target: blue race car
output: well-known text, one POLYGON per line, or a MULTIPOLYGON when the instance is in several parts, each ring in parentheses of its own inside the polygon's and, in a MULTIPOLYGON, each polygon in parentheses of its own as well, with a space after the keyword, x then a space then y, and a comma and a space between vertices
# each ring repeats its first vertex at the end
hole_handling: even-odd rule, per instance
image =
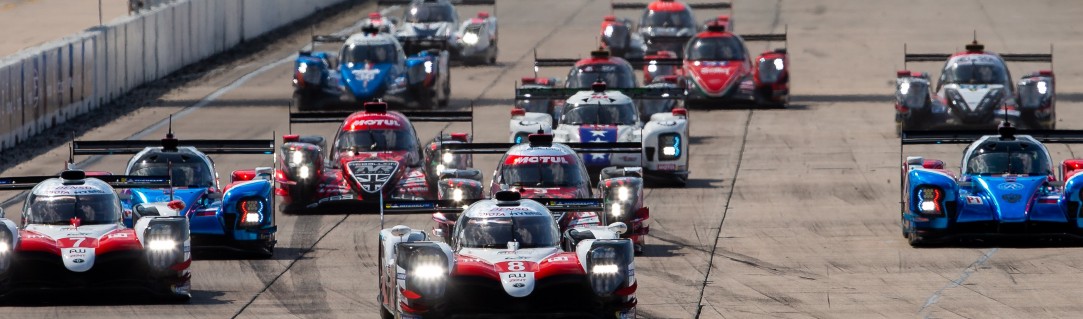
POLYGON ((983 135, 979 133, 962 131, 942 132, 931 131, 921 132, 903 131, 902 144, 970 144, 964 151, 960 175, 944 169, 943 161, 913 156, 907 158, 903 164, 902 227, 903 234, 912 246, 945 242, 953 239, 1023 236, 1045 239, 1083 239, 1083 220, 1080 215, 1083 175, 1075 174, 1083 171, 1083 160, 1071 159, 1063 161, 1059 180, 1056 175, 1049 152, 1043 143, 1072 144, 1083 143, 1083 131, 1031 131, 1018 135, 1010 124, 1002 124, 998 135, 983 135))
POLYGON ((196 249, 224 249, 251 253, 258 258, 268 258, 272 256, 276 242, 275 236, 276 230, 272 175, 274 170, 270 167, 233 171, 230 184, 220 188, 213 161, 205 154, 267 154, 273 157, 275 140, 194 140, 178 141, 171 133, 160 141, 121 140, 89 141, 75 141, 72 145, 72 155, 110 155, 135 154, 128 162, 124 174, 131 176, 171 176, 172 188, 131 188, 122 199, 124 210, 124 223, 132 228, 132 209, 135 205, 154 202, 175 201, 183 202, 180 212, 189 219, 192 245, 196 249))
POLYGON ((382 99, 389 103, 410 107, 433 108, 447 105, 450 98, 450 78, 448 64, 449 54, 446 50, 434 49, 423 50, 411 56, 406 56, 402 47, 392 35, 380 32, 380 27, 369 24, 362 28, 363 32, 348 36, 320 35, 313 37, 313 47, 318 43, 343 43, 339 53, 306 50, 302 50, 296 60, 293 84, 295 88, 294 102, 301 111, 324 108, 329 104, 344 103, 355 107, 364 102, 382 99))

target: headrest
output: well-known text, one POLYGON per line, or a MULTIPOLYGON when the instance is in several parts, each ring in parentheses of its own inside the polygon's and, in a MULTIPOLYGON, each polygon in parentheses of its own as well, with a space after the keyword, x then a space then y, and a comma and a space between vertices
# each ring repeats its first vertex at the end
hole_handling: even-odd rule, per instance
POLYGON ((607 90, 607 86, 605 82, 601 81, 597 81, 593 83, 592 83, 591 87, 594 92, 603 92, 607 90))
POLYGON ((495 196, 495 199, 500 202, 513 202, 521 200, 521 194, 517 191, 498 191, 495 196))
POLYGON ((364 108, 365 112, 370 113, 386 113, 388 109, 387 103, 382 101, 375 101, 373 102, 364 102, 364 108))
POLYGON ((597 50, 591 51, 591 57, 596 59, 600 59, 609 58, 610 56, 610 52, 604 48, 600 48, 597 50))
POLYGON ((981 44, 977 41, 975 40, 971 43, 966 45, 965 48, 967 52, 980 52, 984 51, 984 45, 981 44))
POLYGON ((539 146, 537 147, 542 147, 551 146, 553 142, 554 136, 551 134, 537 133, 532 134, 528 135, 528 141, 530 146, 534 147, 539 146))

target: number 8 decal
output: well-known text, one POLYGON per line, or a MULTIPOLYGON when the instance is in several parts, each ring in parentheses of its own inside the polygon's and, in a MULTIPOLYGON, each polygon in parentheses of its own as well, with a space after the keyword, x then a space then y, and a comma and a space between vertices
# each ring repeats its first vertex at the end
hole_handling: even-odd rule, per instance
POLYGON ((508 269, 512 271, 522 271, 526 269, 523 262, 509 262, 508 265, 508 269))

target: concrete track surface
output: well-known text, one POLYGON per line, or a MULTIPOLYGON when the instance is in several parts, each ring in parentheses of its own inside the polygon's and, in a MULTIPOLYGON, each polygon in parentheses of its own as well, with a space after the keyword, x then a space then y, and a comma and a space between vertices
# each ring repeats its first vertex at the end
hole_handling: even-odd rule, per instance
MULTIPOLYGON (((1080 248, 1020 248, 962 247, 915 249, 908 246, 898 231, 898 149, 889 97, 895 69, 901 68, 903 42, 915 52, 954 51, 970 40, 973 29, 989 49, 1005 52, 1044 52, 1055 43, 1060 128, 1082 128, 1083 58, 1083 28, 1076 19, 1083 14, 1083 3, 1066 1, 740 1, 734 6, 738 33, 780 32, 788 25, 795 102, 787 109, 692 110, 692 178, 687 189, 649 189, 647 201, 652 210, 652 236, 644 257, 637 258, 641 318, 847 318, 902 317, 970 318, 1075 317, 1083 310, 1083 257, 1080 248)), ((370 215, 279 216, 279 248, 272 260, 199 260, 194 263, 194 297, 190 305, 68 305, 80 296, 61 297, 48 307, 2 307, 0 317, 52 318, 185 317, 210 318, 377 318, 375 263, 378 217, 370 215)), ((290 96, 290 63, 280 64, 249 77, 241 77, 291 54, 306 41, 303 36, 287 37, 241 63, 226 66, 165 95, 159 104, 145 107, 79 137, 83 139, 125 138, 144 131, 140 138, 161 138, 164 126, 151 126, 175 112, 174 128, 180 138, 264 138, 286 132, 286 104, 290 96), (205 104, 199 101, 227 85, 231 89, 205 104)), ((602 15, 609 14, 608 1, 499 1, 501 52, 498 66, 453 68, 453 108, 463 108, 475 101, 477 141, 504 141, 513 82, 531 72, 533 49, 542 57, 583 57, 594 45, 602 15)), ((6 176, 56 173, 67 153, 60 147, 2 173, 6 176)), ((218 156, 216 160, 223 178, 233 169, 270 164, 268 156, 218 156)), ((321 23, 316 29, 324 33, 354 23, 374 7, 370 4, 348 15, 321 23)), ((914 148, 906 151, 957 163, 961 147, 914 148)), ((428 216, 392 216, 386 223, 428 228, 432 223, 428 216)), ((119 171, 127 158, 117 156, 94 161, 87 169, 119 171)), ((330 125, 294 126, 294 132, 329 135, 335 128, 330 125)), ((486 174, 492 171, 495 156, 479 156, 475 161, 486 174)), ((443 125, 425 124, 417 128, 423 139, 433 136, 443 125)), ((1075 154, 1069 148, 1054 148, 1058 161, 1075 154)), ((1046 65, 1014 66, 1015 76, 1046 65)), ((916 70, 935 71, 939 64, 910 65, 916 70)), ((752 44, 751 51, 762 51, 782 44, 752 44)), ((566 70, 554 69, 543 72, 561 78, 566 70)), ((9 216, 17 216, 18 205, 8 205, 9 216)), ((459 8, 462 15, 473 15, 475 8, 459 8)), ((700 11, 699 21, 718 12, 700 11)), ((638 11, 621 14, 638 18, 638 11)))

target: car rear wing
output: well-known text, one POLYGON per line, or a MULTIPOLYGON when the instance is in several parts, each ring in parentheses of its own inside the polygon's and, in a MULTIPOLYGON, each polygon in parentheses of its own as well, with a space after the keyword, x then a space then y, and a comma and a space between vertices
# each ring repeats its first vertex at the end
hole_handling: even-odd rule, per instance
MULTIPOLYGON (((553 143, 565 145, 578 153, 613 153, 636 154, 642 152, 642 143, 636 142, 617 142, 615 143, 553 143)), ((441 146, 444 151, 453 154, 504 154, 512 147, 520 144, 508 143, 448 143, 441 146)))
MULTIPOLYGON (((1046 63, 1053 64, 1053 46, 1051 43, 1049 53, 996 53, 1006 62, 1017 62, 1046 63)), ((908 51, 907 44, 904 43, 904 68, 908 69, 905 65, 910 62, 945 62, 953 55, 946 53, 911 53, 908 51)))
MULTIPOLYGON (((398 111, 413 122, 472 122, 473 109, 469 111, 398 111)), ((338 123, 344 121, 347 117, 356 112, 289 112, 289 123, 338 123)))
POLYGON ((72 155, 127 155, 136 154, 148 147, 190 146, 205 154, 273 154, 275 141, 271 139, 230 140, 220 139, 214 139, 172 140, 173 145, 168 139, 158 140, 78 140, 72 142, 72 155))
MULTIPOLYGON (((640 68, 645 65, 651 64, 660 65, 679 66, 683 65, 683 60, 676 58, 657 58, 651 59, 631 58, 623 59, 630 63, 635 68, 640 68)), ((580 59, 576 58, 535 58, 535 72, 538 68, 547 67, 570 67, 575 66, 580 59)))
MULTIPOLYGON (((969 144, 984 136, 991 135, 996 135, 997 133, 986 130, 961 130, 957 131, 903 131, 901 134, 901 145, 936 144, 969 144)), ((1051 144, 1083 144, 1083 130, 1017 130, 1012 135, 1027 135, 1042 143, 1051 144)))
MULTIPOLYGON (((732 2, 713 2, 711 3, 685 3, 685 5, 693 9, 732 9, 732 2)), ((645 9, 648 7, 648 3, 634 2, 611 2, 611 9, 615 10, 622 9, 645 9)))
MULTIPOLYGON (((683 99, 686 95, 686 89, 675 87, 639 87, 637 88, 608 88, 605 90, 616 90, 634 100, 653 99, 683 99)), ((517 87, 515 91, 515 100, 545 99, 559 99, 563 100, 583 91, 590 91, 592 88, 549 88, 527 87, 517 87)))
MULTIPOLYGON (((114 188, 167 188, 171 187, 170 176, 142 176, 120 175, 100 175, 96 176, 88 176, 85 178, 93 178, 101 180, 107 183, 114 188)), ((0 177, 0 191, 13 190, 27 190, 31 189, 40 183, 46 180, 60 177, 60 174, 55 176, 31 176, 9 177, 0 177)))

